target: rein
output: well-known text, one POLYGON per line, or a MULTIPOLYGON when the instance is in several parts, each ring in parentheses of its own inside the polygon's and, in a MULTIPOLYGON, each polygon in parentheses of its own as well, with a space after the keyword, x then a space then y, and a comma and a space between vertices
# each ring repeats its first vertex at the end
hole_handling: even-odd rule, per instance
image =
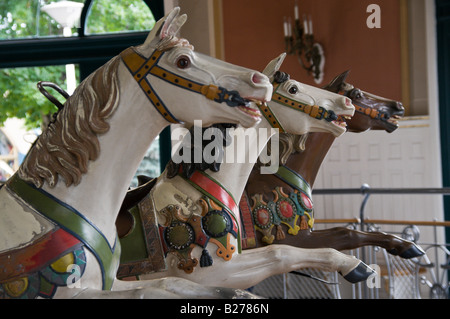
MULTIPOLYGON (((333 111, 325 109, 326 108, 316 105, 311 105, 304 103, 298 102, 277 92, 280 86, 280 83, 275 83, 274 81, 273 86, 274 92, 272 96, 272 101, 276 102, 282 105, 289 107, 293 109, 304 113, 316 119, 321 120, 323 119, 329 122, 331 122, 338 119, 338 117, 333 111)), ((257 103, 257 105, 263 115, 271 125, 274 128, 278 128, 281 133, 285 133, 286 132, 277 118, 273 112, 267 104, 263 104, 257 103)))
POLYGON ((163 117, 171 123, 181 123, 169 110, 155 91, 147 79, 147 75, 152 75, 167 82, 184 89, 203 95, 208 99, 220 103, 226 103, 229 107, 234 107, 246 104, 248 101, 240 96, 237 91, 229 91, 224 88, 212 84, 206 85, 187 79, 178 75, 159 66, 158 63, 165 52, 157 50, 156 49, 148 59, 142 56, 131 47, 127 49, 120 54, 122 60, 148 98, 163 117))

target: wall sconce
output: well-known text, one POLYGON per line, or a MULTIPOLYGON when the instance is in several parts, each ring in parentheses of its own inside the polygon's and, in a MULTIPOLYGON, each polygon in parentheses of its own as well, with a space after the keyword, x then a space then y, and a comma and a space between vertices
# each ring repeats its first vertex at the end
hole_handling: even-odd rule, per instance
POLYGON ((324 68, 325 60, 323 48, 320 44, 314 41, 312 18, 306 19, 306 15, 303 15, 303 23, 300 23, 298 3, 296 0, 294 10, 295 18, 294 27, 292 28, 291 18, 284 18, 284 33, 286 49, 286 52, 291 55, 296 54, 300 64, 307 72, 313 76, 316 84, 320 84, 322 82, 324 74, 324 68))

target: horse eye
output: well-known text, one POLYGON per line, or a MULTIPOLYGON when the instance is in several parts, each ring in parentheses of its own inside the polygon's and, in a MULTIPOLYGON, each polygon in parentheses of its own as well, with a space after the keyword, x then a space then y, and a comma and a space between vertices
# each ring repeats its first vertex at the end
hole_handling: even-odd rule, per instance
POLYGON ((185 56, 180 56, 182 57, 179 57, 176 63, 178 68, 183 69, 185 69, 189 67, 190 65, 190 60, 189 58, 185 56))
POLYGON ((299 91, 297 86, 292 86, 288 91, 290 94, 295 95, 299 91))
POLYGON ((357 89, 356 89, 352 91, 350 95, 352 96, 349 96, 353 99, 360 99, 362 98, 362 94, 361 90, 357 89))

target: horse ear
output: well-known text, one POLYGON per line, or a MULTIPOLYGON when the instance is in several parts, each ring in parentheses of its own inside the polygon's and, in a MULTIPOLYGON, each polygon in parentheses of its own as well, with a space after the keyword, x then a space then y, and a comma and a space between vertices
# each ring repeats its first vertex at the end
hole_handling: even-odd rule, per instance
POLYGON ((179 31, 186 21, 187 19, 187 15, 185 14, 179 16, 180 9, 181 8, 177 7, 171 11, 167 17, 159 35, 161 41, 162 40, 169 36, 176 36, 179 31))
POLYGON ((274 59, 270 62, 269 63, 264 70, 263 73, 264 74, 269 77, 270 80, 272 81, 275 74, 280 68, 286 56, 286 53, 283 53, 274 59))
POLYGON ((329 84, 322 88, 332 92, 337 93, 342 90, 345 84, 345 81, 348 76, 350 72, 350 69, 335 77, 329 84))
POLYGON ((187 15, 183 14, 184 15, 178 16, 181 8, 175 7, 172 11, 163 18, 156 22, 155 26, 151 31, 144 43, 143 49, 150 47, 156 47, 156 44, 165 38, 169 36, 175 36, 181 28, 187 19, 187 15))

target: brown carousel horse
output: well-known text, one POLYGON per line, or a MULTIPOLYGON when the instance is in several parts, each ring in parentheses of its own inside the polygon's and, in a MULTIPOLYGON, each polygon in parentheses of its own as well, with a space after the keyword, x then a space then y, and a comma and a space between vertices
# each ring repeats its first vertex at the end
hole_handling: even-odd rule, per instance
MULTIPOLYGON (((264 246, 270 244, 284 244, 304 248, 319 248, 326 247, 338 250, 348 250, 371 245, 378 246, 386 249, 390 254, 399 256, 403 258, 413 258, 424 254, 423 250, 414 243, 389 234, 378 232, 363 232, 342 227, 338 227, 322 230, 312 230, 314 222, 313 211, 313 202, 311 198, 311 190, 322 162, 336 138, 329 133, 310 133, 305 136, 297 136, 282 133, 280 139, 280 170, 274 175, 262 175, 256 165, 253 170, 240 203, 241 215, 245 236, 242 248, 249 249, 264 246)), ((347 121, 348 132, 363 132, 369 130, 384 130, 390 133, 398 128, 397 120, 404 114, 404 109, 401 103, 381 98, 360 90, 345 82, 349 72, 345 72, 333 80, 325 89, 350 97, 356 109, 355 115, 347 121)))

